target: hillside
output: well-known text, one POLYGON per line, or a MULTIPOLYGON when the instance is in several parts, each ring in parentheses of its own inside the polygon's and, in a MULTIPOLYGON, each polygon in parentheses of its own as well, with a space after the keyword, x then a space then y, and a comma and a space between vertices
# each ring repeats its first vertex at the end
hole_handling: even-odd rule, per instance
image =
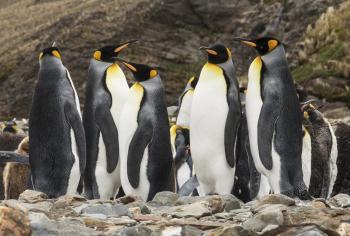
MULTIPOLYGON (((198 49, 200 45, 206 45, 216 42, 221 42, 231 47, 237 66, 237 72, 243 83, 246 78, 247 68, 254 55, 253 51, 231 41, 234 36, 243 36, 254 37, 266 34, 276 35, 284 41, 291 67, 295 76, 309 87, 313 88, 309 81, 316 78, 329 79, 334 74, 322 73, 304 80, 303 70, 311 63, 302 59, 304 41, 311 37, 314 23, 332 6, 336 12, 343 0, 306 0, 294 1, 254 0, 221 0, 217 1, 189 0, 180 1, 172 0, 111 0, 62 0, 58 1, 38 0, 0 0, 0 26, 2 33, 0 40, 0 85, 3 91, 0 95, 0 119, 15 117, 27 117, 30 110, 31 98, 37 78, 38 66, 38 55, 40 50, 56 41, 62 52, 64 64, 69 69, 83 104, 84 104, 84 89, 88 64, 93 51, 102 45, 116 43, 129 39, 140 39, 139 43, 131 47, 122 54, 124 58, 160 66, 161 72, 166 88, 168 105, 174 104, 187 79, 194 74, 198 74, 205 59, 198 49)), ((348 86, 347 73, 337 74, 337 79, 342 81, 341 88, 348 86)), ((307 58, 319 53, 318 49, 306 53, 307 58)), ((333 101, 345 101, 347 99, 335 97, 333 101)), ((327 95, 320 94, 314 94, 327 99, 327 95)), ((339 57, 329 59, 342 60, 345 58, 339 57)), ((347 28, 340 28, 337 32, 345 30, 347 28)), ((330 17, 338 17, 338 13, 330 17)), ((344 37, 339 40, 348 41, 344 37)))

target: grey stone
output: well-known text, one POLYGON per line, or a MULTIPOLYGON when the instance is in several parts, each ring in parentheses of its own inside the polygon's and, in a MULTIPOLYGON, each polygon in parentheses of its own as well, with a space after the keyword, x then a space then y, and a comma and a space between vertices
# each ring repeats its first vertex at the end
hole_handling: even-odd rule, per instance
POLYGON ((328 200, 329 204, 334 206, 337 207, 344 207, 342 208, 350 207, 350 196, 346 194, 337 194, 328 200))
POLYGON ((29 203, 35 203, 37 202, 46 200, 49 197, 44 193, 32 190, 25 190, 24 192, 20 194, 19 199, 21 201, 29 203))
POLYGON ((168 191, 164 191, 162 192, 158 192, 154 197, 152 201, 152 203, 157 203, 155 204, 170 206, 175 204, 175 202, 179 199, 179 195, 173 192, 168 191))
POLYGON ((289 206, 295 205, 295 200, 291 198, 281 194, 271 194, 266 196, 265 196, 252 205, 252 210, 253 212, 257 212, 257 210, 256 209, 266 204, 279 204, 289 206))
POLYGON ((99 219, 106 220, 107 218, 108 217, 104 214, 97 214, 99 213, 92 214, 84 213, 80 216, 85 217, 89 217, 99 219))
POLYGON ((227 212, 232 210, 239 209, 241 204, 241 201, 234 196, 232 195, 222 195, 224 196, 220 196, 224 202, 224 210, 227 212))
POLYGON ((275 225, 281 225, 284 223, 284 219, 283 215, 281 211, 267 211, 267 210, 258 213, 243 223, 243 227, 246 229, 251 230, 255 232, 261 232, 266 226, 270 224, 275 225))
POLYGON ((214 230, 204 233, 203 236, 256 236, 259 235, 250 230, 244 229, 243 227, 239 226, 235 225, 237 226, 220 227, 214 230))
POLYGON ((130 216, 131 218, 131 214, 129 210, 126 206, 118 204, 113 204, 115 205, 110 204, 106 203, 108 204, 101 204, 89 206, 83 209, 82 208, 82 213, 93 214, 103 214, 109 217, 110 216, 116 217, 125 216, 130 216))
POLYGON ((109 236, 118 236, 116 235, 125 236, 152 236, 154 235, 153 231, 149 228, 145 226, 134 226, 136 227, 131 227, 125 228, 118 233, 116 234, 112 234, 109 236))

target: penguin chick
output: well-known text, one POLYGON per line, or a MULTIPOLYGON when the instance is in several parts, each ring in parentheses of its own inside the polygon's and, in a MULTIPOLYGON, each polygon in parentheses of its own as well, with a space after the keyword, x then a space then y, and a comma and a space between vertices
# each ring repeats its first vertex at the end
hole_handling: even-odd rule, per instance
POLYGON ((332 192, 337 175, 338 170, 337 167, 337 157, 338 153, 337 146, 337 141, 333 129, 328 120, 324 117, 322 113, 315 108, 310 102, 303 104, 302 109, 304 116, 303 122, 305 127, 311 138, 311 176, 309 190, 311 196, 319 198, 328 198, 332 192))

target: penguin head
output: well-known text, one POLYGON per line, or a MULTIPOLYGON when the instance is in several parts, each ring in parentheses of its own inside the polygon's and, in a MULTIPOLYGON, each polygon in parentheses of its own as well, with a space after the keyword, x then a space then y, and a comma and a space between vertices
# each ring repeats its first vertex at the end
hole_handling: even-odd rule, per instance
POLYGON ((272 51, 281 44, 281 42, 275 38, 271 37, 261 37, 263 38, 254 39, 254 40, 242 38, 234 38, 235 41, 238 41, 248 46, 252 47, 256 49, 260 55, 264 55, 272 51))
POLYGON ((128 62, 121 59, 117 59, 120 61, 132 72, 133 76, 136 81, 141 82, 149 80, 157 76, 158 74, 158 70, 157 72, 156 68, 143 64, 139 64, 131 62, 128 62))
POLYGON ((301 104, 301 110, 303 113, 303 117, 305 122, 308 123, 315 124, 319 123, 323 123, 324 121, 322 113, 311 103, 315 101, 316 100, 310 100, 301 104))
POLYGON ((60 60, 61 60, 61 55, 59 50, 56 46, 53 46, 43 49, 39 55, 39 61, 41 61, 45 58, 47 57, 56 58, 60 60))
POLYGON ((200 50, 202 50, 206 52, 208 56, 208 62, 214 64, 220 64, 225 62, 231 58, 231 54, 230 49, 226 48, 224 45, 220 44, 216 44, 210 47, 200 47, 200 50))
POLYGON ((94 52, 93 57, 96 60, 106 62, 114 63, 118 55, 123 49, 127 48, 129 44, 136 42, 138 40, 132 40, 116 45, 111 45, 105 46, 101 48, 94 52))

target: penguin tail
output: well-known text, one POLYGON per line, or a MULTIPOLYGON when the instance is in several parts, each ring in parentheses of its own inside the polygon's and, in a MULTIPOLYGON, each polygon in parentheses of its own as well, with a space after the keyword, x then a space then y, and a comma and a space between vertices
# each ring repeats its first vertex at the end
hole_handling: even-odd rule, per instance
POLYGON ((24 164, 29 165, 29 157, 26 155, 19 154, 15 152, 7 151, 0 151, 0 163, 14 162, 24 164))

